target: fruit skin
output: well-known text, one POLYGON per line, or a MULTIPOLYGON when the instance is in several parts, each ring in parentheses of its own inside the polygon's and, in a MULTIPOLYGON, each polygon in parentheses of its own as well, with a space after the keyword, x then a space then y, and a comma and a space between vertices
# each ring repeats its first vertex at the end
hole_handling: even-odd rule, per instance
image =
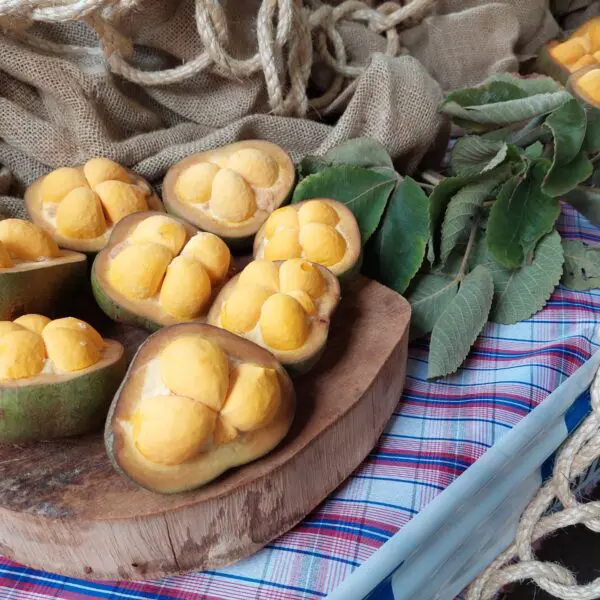
POLYGON ((81 435, 101 428, 111 401, 125 373, 126 363, 123 348, 116 342, 110 342, 117 346, 115 360, 99 368, 91 368, 82 374, 73 373, 62 379, 55 382, 11 386, 0 384, 0 442, 15 443, 44 440, 81 435))
POLYGON ((65 310, 67 306, 74 302, 76 296, 75 292, 83 285, 87 275, 87 261, 84 254, 62 252, 63 256, 71 256, 74 260, 64 261, 55 259, 31 264, 31 268, 23 269, 16 268, 12 269, 0 270, 0 320, 11 320, 23 314, 36 313, 48 316, 57 316, 65 310))
MULTIPOLYGON (((194 490, 208 483, 229 469, 240 466, 257 459, 273 451, 284 438, 292 425, 296 404, 296 396, 290 377, 270 353, 254 343, 212 326, 195 322, 188 322, 164 328, 148 337, 135 354, 119 388, 115 394, 106 420, 104 438, 107 454, 114 469, 140 487, 160 494, 171 494, 194 490), (229 455, 230 464, 219 464, 209 469, 209 473, 190 481, 183 481, 175 476, 170 483, 168 473, 146 476, 142 472, 136 473, 125 467, 122 455, 125 446, 123 436, 116 425, 118 417, 128 410, 127 387, 129 382, 138 368, 138 362, 142 363, 150 357, 154 357, 160 348, 164 348, 169 340, 188 333, 204 335, 209 341, 217 341, 228 354, 249 363, 274 369, 277 373, 282 399, 280 409, 273 422, 264 429, 239 435, 233 442, 235 448, 229 455)), ((182 465, 180 465, 175 467, 176 472, 182 465)))

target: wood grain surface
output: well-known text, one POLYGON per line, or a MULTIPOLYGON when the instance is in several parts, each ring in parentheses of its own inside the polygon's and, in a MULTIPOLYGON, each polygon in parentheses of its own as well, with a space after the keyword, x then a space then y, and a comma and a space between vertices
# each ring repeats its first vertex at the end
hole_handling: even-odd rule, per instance
MULTIPOLYGON (((144 579, 226 565, 249 555, 294 526, 349 476, 373 448, 398 402, 405 376, 410 306, 401 296, 373 281, 362 277, 347 290, 332 323, 328 345, 322 360, 312 372, 295 381, 298 404, 295 422, 285 440, 268 456, 230 472, 200 490, 172 496, 161 496, 138 488, 111 470, 100 434, 66 441, 16 446, 0 446, 0 553, 27 565, 72 576, 95 579, 144 579)), ((112 331, 132 350, 147 335, 140 330, 118 327, 112 331)), ((109 329, 102 330, 110 338, 109 329)))

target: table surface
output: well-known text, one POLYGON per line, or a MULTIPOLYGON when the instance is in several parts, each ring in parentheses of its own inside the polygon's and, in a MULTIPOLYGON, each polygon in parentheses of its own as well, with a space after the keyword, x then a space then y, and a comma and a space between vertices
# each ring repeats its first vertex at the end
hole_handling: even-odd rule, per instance
MULTIPOLYGON (((426 380, 427 342, 421 341, 411 345, 405 390, 398 407, 377 447, 355 473, 302 523, 252 557, 229 568, 154 581, 138 582, 88 582, 35 571, 0 558, 0 598, 22 599, 143 598, 206 600, 295 600, 324 597, 445 488, 590 357, 600 343, 596 313, 600 308, 600 290, 576 293, 559 287, 544 310, 529 320, 513 326, 487 325, 464 367, 453 376, 432 383, 426 380)), ((563 237, 591 243, 600 243, 600 232, 564 205, 559 227, 563 237)))

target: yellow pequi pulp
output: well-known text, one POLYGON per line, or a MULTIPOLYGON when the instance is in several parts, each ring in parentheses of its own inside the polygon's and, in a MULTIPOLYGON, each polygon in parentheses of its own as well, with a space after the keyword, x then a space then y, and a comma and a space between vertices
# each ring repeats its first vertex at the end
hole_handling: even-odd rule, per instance
POLYGON ((212 300, 229 276, 231 267, 231 255, 228 247, 220 238, 210 232, 199 232, 191 226, 173 217, 155 213, 139 213, 124 220, 117 226, 106 249, 96 257, 92 271, 92 283, 95 296, 101 308, 114 320, 133 323, 153 330, 161 326, 204 317, 207 313, 212 300))
POLYGON ((265 260, 257 260, 249 263, 243 271, 226 285, 216 299, 208 315, 208 322, 246 338, 269 350, 285 367, 295 372, 305 372, 316 363, 326 344, 330 319, 340 299, 340 288, 336 277, 323 266, 298 258, 285 261, 272 262, 265 260))
POLYGON ((199 228, 219 235, 235 250, 251 245, 251 239, 270 213, 286 201, 293 186, 295 178, 294 166, 289 156, 277 145, 261 140, 248 140, 224 146, 215 150, 191 156, 171 167, 166 176, 163 187, 164 202, 168 211, 185 219, 199 228))
POLYGON ((116 468, 141 486, 163 493, 173 493, 198 487, 210 481, 231 467, 249 462, 271 451, 287 433, 292 421, 295 405, 293 388, 288 376, 271 355, 254 344, 208 325, 190 323, 165 328, 148 339, 137 353, 121 388, 115 397, 106 425, 105 439, 108 453, 116 468))
POLYGON ((570 90, 590 105, 597 109, 600 109, 600 63, 597 67, 591 68, 583 72, 573 75, 569 83, 570 90))
POLYGON ((62 247, 87 252, 98 252, 106 243, 114 225, 130 214, 151 209, 162 210, 162 204, 145 180, 111 160, 104 158, 92 158, 81 167, 61 167, 34 182, 25 192, 25 200, 29 214, 33 221, 50 232, 62 247))

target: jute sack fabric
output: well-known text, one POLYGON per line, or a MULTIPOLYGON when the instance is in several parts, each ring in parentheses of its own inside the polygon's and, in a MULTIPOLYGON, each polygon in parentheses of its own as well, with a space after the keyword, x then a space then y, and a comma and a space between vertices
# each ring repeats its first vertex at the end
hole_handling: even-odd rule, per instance
MULTIPOLYGON (((94 155, 106 156, 131 167, 158 185, 166 170, 184 156, 242 138, 259 137, 279 143, 296 159, 308 153, 320 153, 350 137, 369 134, 385 144, 402 172, 413 172, 436 140, 443 140, 444 119, 436 112, 444 90, 477 83, 493 72, 517 69, 517 55, 529 51, 558 31, 546 1, 414 0, 405 5, 347 0, 331 5, 315 0, 95 0, 14 0, 0 3, 0 158, 0 162, 13 173, 11 194, 18 197, 32 180, 58 166, 80 164, 94 155)), ((1 207, 5 214, 24 216, 21 201, 4 197, 1 207)))

